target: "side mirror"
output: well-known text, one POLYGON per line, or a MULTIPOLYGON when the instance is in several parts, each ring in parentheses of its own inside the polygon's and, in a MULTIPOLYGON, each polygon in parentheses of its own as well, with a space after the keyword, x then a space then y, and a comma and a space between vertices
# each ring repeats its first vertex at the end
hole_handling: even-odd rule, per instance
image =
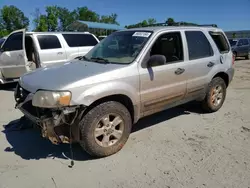
POLYGON ((152 55, 149 59, 147 63, 147 67, 150 67, 162 65, 166 64, 166 57, 163 55, 152 55))

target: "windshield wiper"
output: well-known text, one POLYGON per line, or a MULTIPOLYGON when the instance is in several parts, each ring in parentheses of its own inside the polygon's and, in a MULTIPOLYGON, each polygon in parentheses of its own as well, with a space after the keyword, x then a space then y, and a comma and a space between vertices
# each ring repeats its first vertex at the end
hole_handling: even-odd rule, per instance
POLYGON ((90 61, 89 60, 88 58, 84 56, 79 56, 81 57, 77 57, 77 59, 82 60, 90 61))
POLYGON ((105 59, 106 58, 97 57, 93 57, 91 58, 90 59, 90 60, 99 61, 97 62, 102 61, 106 63, 110 63, 109 60, 105 59))

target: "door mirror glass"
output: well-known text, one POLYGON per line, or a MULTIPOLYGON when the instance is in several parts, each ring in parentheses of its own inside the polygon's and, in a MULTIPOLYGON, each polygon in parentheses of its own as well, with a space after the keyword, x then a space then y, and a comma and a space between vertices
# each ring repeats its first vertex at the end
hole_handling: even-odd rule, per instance
POLYGON ((166 64, 166 57, 163 55, 152 55, 149 59, 147 63, 147 67, 152 67, 166 64))

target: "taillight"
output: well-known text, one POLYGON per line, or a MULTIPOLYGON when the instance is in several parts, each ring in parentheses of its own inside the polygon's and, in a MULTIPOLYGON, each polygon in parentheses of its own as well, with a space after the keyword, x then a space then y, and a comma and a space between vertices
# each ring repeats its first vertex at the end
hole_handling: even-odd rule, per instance
POLYGON ((234 53, 232 53, 232 65, 234 65, 236 56, 235 57, 234 53))

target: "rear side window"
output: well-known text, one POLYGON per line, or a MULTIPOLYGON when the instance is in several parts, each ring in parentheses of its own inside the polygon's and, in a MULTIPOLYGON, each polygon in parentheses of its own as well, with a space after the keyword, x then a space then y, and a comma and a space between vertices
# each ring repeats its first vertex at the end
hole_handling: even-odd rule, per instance
POLYGON ((39 43, 40 47, 42 50, 49 49, 56 49, 61 48, 61 45, 57 36, 53 35, 39 35, 37 36, 39 43))
POLYGON ((243 45, 249 45, 248 40, 246 39, 243 40, 243 45))
POLYGON ((23 32, 16 32, 18 33, 14 33, 7 38, 5 43, 4 44, 3 48, 5 51, 9 51, 22 50, 23 48, 23 32))
POLYGON ((92 35, 88 34, 63 34, 63 36, 65 39, 69 47, 74 47, 91 46, 95 46, 98 42, 92 35))
POLYGON ((204 34, 203 32, 199 31, 185 31, 185 33, 187 41, 189 55, 189 59, 192 60, 202 58, 209 57, 213 55, 213 51, 211 46, 207 38, 204 34))
POLYGON ((222 32, 209 32, 210 35, 215 43, 217 47, 221 54, 222 53, 228 53, 230 49, 230 47, 225 36, 222 32))

